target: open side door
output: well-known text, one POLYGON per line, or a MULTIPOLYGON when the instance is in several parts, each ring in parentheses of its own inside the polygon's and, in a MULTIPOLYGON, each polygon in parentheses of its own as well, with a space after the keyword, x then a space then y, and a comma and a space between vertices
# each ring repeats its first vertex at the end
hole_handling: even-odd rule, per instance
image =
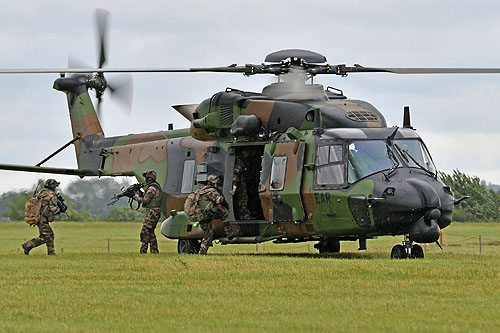
POLYGON ((304 220, 305 215, 301 196, 300 192, 301 188, 305 143, 300 140, 292 141, 278 142, 266 144, 262 161, 262 169, 259 187, 259 196, 264 216, 266 220, 271 222, 290 221, 300 221, 304 220))

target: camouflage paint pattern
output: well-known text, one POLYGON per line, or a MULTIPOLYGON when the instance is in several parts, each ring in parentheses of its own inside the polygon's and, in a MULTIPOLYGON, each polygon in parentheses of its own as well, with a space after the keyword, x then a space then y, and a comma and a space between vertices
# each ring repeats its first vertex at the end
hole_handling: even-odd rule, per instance
MULTIPOLYGON (((352 240, 362 237, 408 232, 410 225, 424 216, 426 210, 437 207, 444 213, 437 223, 443 227, 449 224, 453 205, 453 195, 442 195, 443 184, 437 179, 432 179, 421 170, 396 169, 392 178, 376 173, 351 184, 347 182, 347 167, 344 183, 337 186, 319 187, 316 183, 316 152, 320 142, 336 142, 345 146, 352 140, 386 140, 395 130, 387 127, 384 116, 368 102, 348 99, 340 94, 319 93, 313 98, 289 99, 272 95, 273 87, 266 87, 262 94, 228 89, 215 95, 196 106, 190 106, 187 115, 193 119, 191 128, 106 138, 103 133, 85 87, 74 87, 64 83, 65 78, 60 78, 57 86, 67 93, 73 134, 81 138, 74 143, 78 161, 78 170, 72 170, 75 174, 103 176, 134 176, 142 182, 142 173, 147 170, 156 170, 162 189, 162 213, 168 217, 162 228, 162 233, 171 238, 201 239, 203 234, 199 226, 188 221, 182 211, 184 201, 188 194, 199 186, 197 179, 198 169, 202 164, 212 173, 222 176, 234 166, 227 164, 230 149, 242 144, 263 147, 261 160, 262 170, 258 192, 251 195, 260 201, 263 216, 256 221, 234 222, 240 226, 243 234, 242 242, 278 237, 278 240, 306 240, 328 238, 352 240), (382 198, 385 187, 401 188, 402 177, 416 178, 397 194, 414 193, 405 197, 409 202, 423 191, 429 191, 431 197, 406 205, 399 204, 400 211, 395 215, 390 213, 394 204, 398 205, 395 198, 382 198), (256 116, 263 128, 256 129, 265 134, 257 138, 252 127, 243 122, 243 131, 248 134, 235 137, 231 134, 232 124, 241 116, 256 116), (271 182, 273 159, 281 160, 285 168, 283 183, 273 189, 271 182), (380 199, 379 203, 371 198, 380 199)), ((401 128, 395 137, 419 139, 413 130, 401 128)), ((216 220, 213 225, 215 238, 224 237, 224 225, 216 220)), ((225 195, 232 184, 226 185, 228 180, 224 180, 225 195)))

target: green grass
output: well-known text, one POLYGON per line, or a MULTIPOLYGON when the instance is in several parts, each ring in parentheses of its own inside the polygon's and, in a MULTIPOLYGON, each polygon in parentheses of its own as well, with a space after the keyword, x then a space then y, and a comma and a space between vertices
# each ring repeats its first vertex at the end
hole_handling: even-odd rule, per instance
POLYGON ((402 237, 384 237, 368 241, 368 251, 357 251, 357 243, 343 241, 341 254, 319 256, 311 243, 274 245, 245 245, 213 246, 207 256, 177 255, 175 242, 166 239, 157 232, 161 255, 138 255, 140 223, 53 223, 57 256, 49 258, 43 245, 26 257, 19 248, 22 242, 37 235, 37 229, 28 227, 25 223, 0 223, 0 331, 128 331, 313 331, 430 331, 434 332, 497 331, 500 326, 500 223, 456 223, 445 230, 448 246, 442 251, 435 244, 424 247, 426 258, 421 260, 389 260, 391 246, 402 241, 402 237), (482 239, 482 248, 479 254, 479 234, 482 239))

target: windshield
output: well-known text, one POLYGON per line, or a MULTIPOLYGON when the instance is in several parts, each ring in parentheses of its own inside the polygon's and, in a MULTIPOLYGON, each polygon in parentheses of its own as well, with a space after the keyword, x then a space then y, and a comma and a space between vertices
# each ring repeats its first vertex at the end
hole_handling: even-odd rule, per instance
POLYGON ((362 140, 349 143, 348 164, 348 180, 350 184, 371 174, 384 170, 396 168, 399 163, 395 157, 393 152, 387 144, 385 140, 362 140))
POLYGON ((410 139, 402 140, 404 139, 394 140, 394 143, 398 148, 402 150, 403 155, 408 154, 412 157, 403 156, 405 160, 409 167, 419 167, 419 165, 427 170, 432 173, 436 174, 436 168, 426 148, 420 140, 410 139))

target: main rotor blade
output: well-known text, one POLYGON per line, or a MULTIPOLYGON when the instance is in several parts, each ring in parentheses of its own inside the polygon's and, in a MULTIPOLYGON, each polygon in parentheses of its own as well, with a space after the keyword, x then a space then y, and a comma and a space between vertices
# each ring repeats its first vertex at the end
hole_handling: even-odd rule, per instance
POLYGON ((95 10, 97 35, 98 39, 97 41, 98 45, 98 58, 99 56, 98 68, 102 68, 102 67, 106 61, 106 48, 108 20, 110 13, 103 9, 99 8, 95 10))
POLYGON ((239 73, 251 74, 250 69, 244 66, 229 66, 225 67, 218 67, 196 68, 104 68, 75 68, 67 69, 69 68, 55 69, 0 69, 0 74, 21 74, 66 73, 93 73, 97 72, 108 73, 161 73, 198 72, 216 72, 239 73))
MULTIPOLYGON (((246 75, 263 74, 283 74, 288 72, 288 69, 277 70, 264 68, 260 65, 250 65, 240 66, 230 65, 232 66, 216 67, 186 68, 100 68, 42 69, 0 69, 0 74, 16 74, 59 73, 94 73, 98 72, 103 73, 173 73, 206 72, 231 73, 241 73, 246 75)), ((500 73, 500 68, 393 68, 371 67, 365 67, 357 65, 351 67, 345 65, 327 66, 322 66, 318 70, 310 69, 306 69, 305 72, 310 72, 314 75, 325 74, 329 74, 344 75, 352 73, 367 73, 374 72, 404 74, 496 74, 500 73)))

